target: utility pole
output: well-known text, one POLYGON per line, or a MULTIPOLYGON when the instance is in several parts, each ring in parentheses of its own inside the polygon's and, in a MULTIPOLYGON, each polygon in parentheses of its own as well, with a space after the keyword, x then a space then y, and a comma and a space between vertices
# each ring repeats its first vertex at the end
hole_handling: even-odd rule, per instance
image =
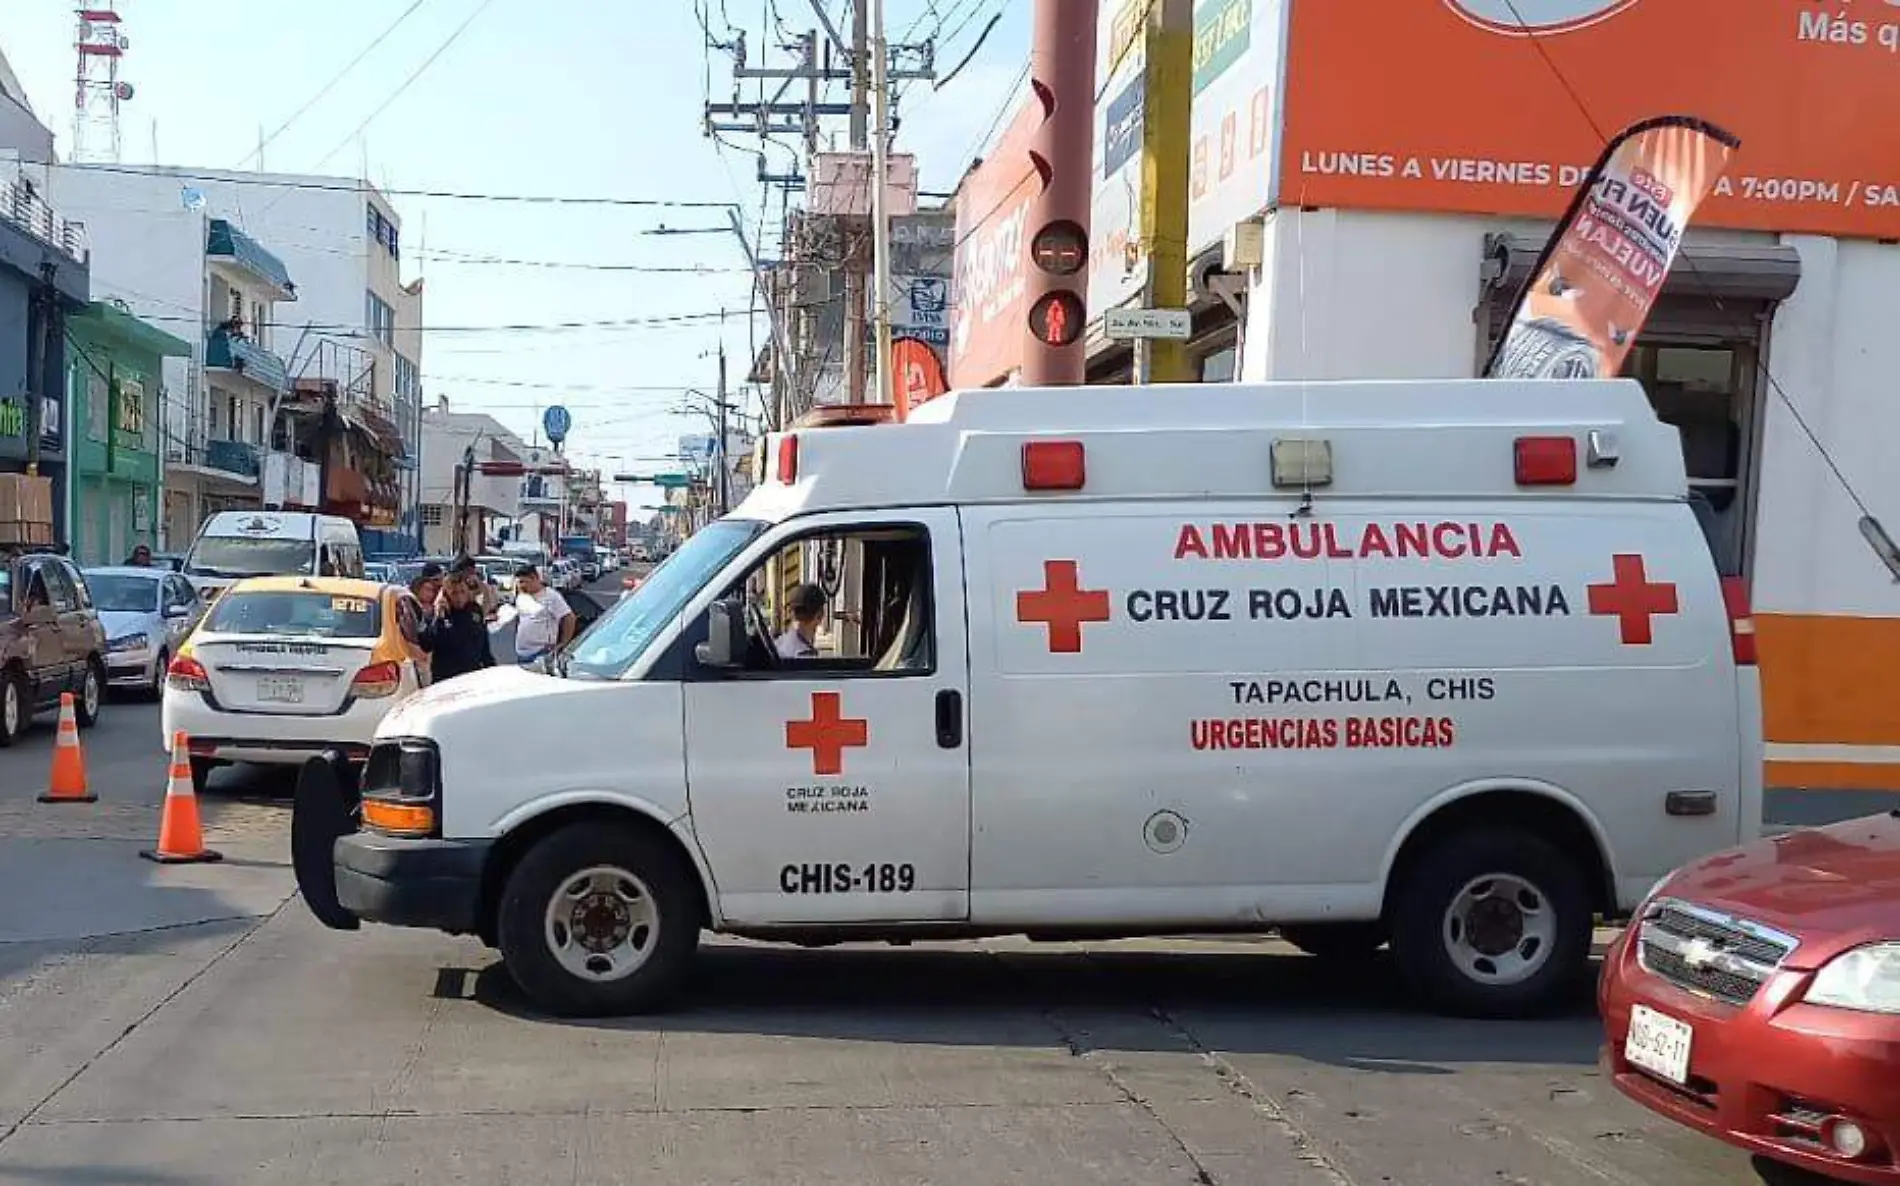
POLYGON ((718 378, 716 390, 716 426, 717 440, 714 452, 718 467, 715 489, 719 516, 723 517, 730 511, 730 469, 727 457, 728 415, 727 388, 727 357, 722 338, 717 352, 718 378))
POLYGON ((1031 49, 1031 90, 1044 116, 1031 141, 1030 154, 1044 185, 1030 204, 1029 225, 1033 227, 1025 276, 1028 322, 1022 369, 1023 380, 1029 386, 1080 385, 1087 379, 1084 341, 1092 170, 1093 92, 1098 6, 1094 0, 1036 0, 1031 49))
POLYGON ((890 123, 884 0, 855 0, 854 13, 870 9, 872 29, 871 37, 872 95, 876 131, 873 141, 872 245, 873 258, 872 313, 874 320, 874 346, 873 373, 876 404, 896 402, 889 374, 892 362, 892 333, 889 316, 890 278, 890 227, 888 209, 890 123))
MULTIPOLYGON (((1140 238, 1148 264, 1142 306, 1151 309, 1178 309, 1187 307, 1187 243, 1193 61, 1193 0, 1158 0, 1149 7, 1145 31, 1145 70, 1140 238)), ((1135 383, 1186 382, 1192 379, 1185 341, 1142 338, 1135 342, 1135 383)))
MULTIPOLYGON (((846 364, 848 401, 853 405, 865 402, 865 274, 862 237, 848 232, 844 235, 846 364)), ((854 0, 852 4, 851 92, 849 131, 851 150, 862 154, 868 148, 869 30, 868 0, 854 0)), ((873 208, 881 208, 882 195, 874 187, 873 208)), ((873 187, 880 186, 881 178, 873 177, 873 187)), ((883 130, 880 126, 878 139, 883 140, 883 130)))

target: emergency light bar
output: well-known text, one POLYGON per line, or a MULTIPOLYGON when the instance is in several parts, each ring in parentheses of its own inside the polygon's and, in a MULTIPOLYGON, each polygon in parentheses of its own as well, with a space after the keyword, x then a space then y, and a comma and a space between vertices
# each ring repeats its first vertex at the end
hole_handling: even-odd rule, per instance
POLYGON ((1085 444, 1075 440, 1025 442, 1022 447, 1021 460, 1023 486, 1027 490, 1081 490, 1086 480, 1085 444))

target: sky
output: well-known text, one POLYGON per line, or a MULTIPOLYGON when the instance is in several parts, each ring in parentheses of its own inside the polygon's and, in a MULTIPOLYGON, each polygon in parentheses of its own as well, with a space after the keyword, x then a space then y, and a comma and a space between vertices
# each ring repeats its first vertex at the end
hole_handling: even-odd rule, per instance
MULTIPOLYGON (((774 192, 762 223, 756 135, 705 136, 701 104, 733 99, 732 56, 707 48, 701 21, 723 42, 743 28, 750 66, 793 64, 777 43, 817 26, 811 0, 619 0, 612 4, 502 0, 116 0, 128 46, 120 75, 137 89, 122 118, 122 161, 187 167, 260 168, 272 171, 363 177, 382 188, 737 203, 773 252, 781 202, 774 192)), ((733 235, 653 236, 652 230, 724 226, 721 210, 559 206, 395 197, 403 223, 404 281, 425 277, 423 372, 427 402, 444 396, 456 411, 487 411, 529 440, 545 407, 559 401, 574 414, 569 454, 610 471, 653 472, 704 419, 678 413, 684 388, 713 388, 721 343, 735 384, 770 331, 747 319, 752 283, 733 235), (427 333, 426 326, 531 325, 722 312, 734 315, 677 326, 427 333), (628 267, 705 266, 709 274, 638 273, 628 267)), ((900 90, 897 150, 917 154, 924 190, 949 191, 999 121, 1028 54, 1030 0, 887 0, 887 31, 893 43, 939 31, 939 73, 958 64, 998 16, 971 61, 941 91, 922 81, 900 90)), ((72 0, 6 0, 0 7, 0 43, 41 119, 53 127, 62 157, 70 146, 76 20, 72 0)), ((850 0, 818 0, 848 37, 850 0)), ((784 173, 792 158, 783 140, 766 154, 770 171, 784 173)), ((637 505, 658 503, 654 489, 621 489, 637 505)), ((824 128, 844 148, 846 123, 839 117, 824 128)), ((843 83, 833 83, 827 102, 847 99, 843 83)))

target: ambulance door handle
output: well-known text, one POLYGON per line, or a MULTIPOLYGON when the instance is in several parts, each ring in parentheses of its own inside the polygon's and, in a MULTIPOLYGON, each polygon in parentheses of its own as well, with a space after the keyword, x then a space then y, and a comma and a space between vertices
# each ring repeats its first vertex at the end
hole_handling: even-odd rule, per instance
POLYGON ((937 740, 940 748, 956 749, 962 744, 963 721, 962 698, 960 692, 954 689, 943 689, 938 692, 936 698, 936 726, 937 740))

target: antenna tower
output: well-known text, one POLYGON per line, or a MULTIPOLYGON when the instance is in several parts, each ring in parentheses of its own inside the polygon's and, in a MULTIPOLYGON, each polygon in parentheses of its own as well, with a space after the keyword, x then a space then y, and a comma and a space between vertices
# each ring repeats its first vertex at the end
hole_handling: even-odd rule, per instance
POLYGON ((121 158, 120 105, 134 97, 133 85, 120 79, 120 66, 129 42, 124 35, 116 0, 95 0, 76 9, 76 85, 71 158, 77 162, 119 162, 121 158))

